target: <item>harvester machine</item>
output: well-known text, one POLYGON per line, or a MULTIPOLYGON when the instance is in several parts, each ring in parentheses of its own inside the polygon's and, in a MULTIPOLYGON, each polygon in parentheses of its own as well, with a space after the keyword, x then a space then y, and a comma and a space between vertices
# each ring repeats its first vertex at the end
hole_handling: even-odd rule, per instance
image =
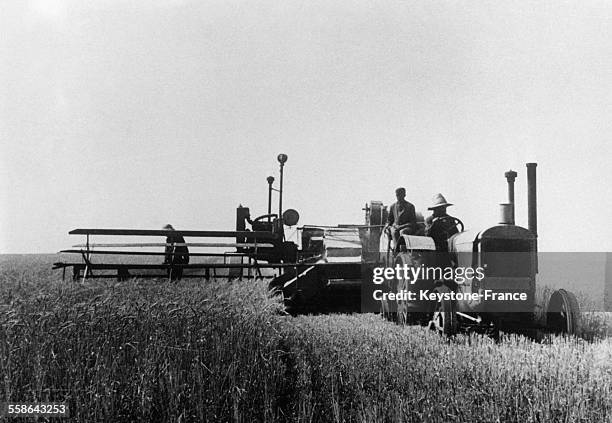
POLYGON ((417 225, 393 240, 386 228, 388 210, 381 201, 372 201, 365 205, 364 223, 332 226, 306 225, 297 228, 297 239, 293 241, 285 238, 285 227, 297 226, 300 217, 296 210, 283 208, 283 170, 288 157, 279 153, 280 174, 279 189, 273 186, 275 178, 268 176, 268 209, 266 214, 252 218, 248 207, 237 207, 235 231, 192 231, 124 229, 74 229, 70 234, 86 236, 86 242, 61 253, 80 254, 83 262, 54 262, 55 269, 73 268, 73 280, 100 277, 116 277, 121 280, 137 277, 202 277, 218 276, 215 271, 227 269, 229 277, 242 277, 245 269, 250 276, 269 276, 274 273, 268 289, 281 296, 290 314, 330 312, 374 312, 402 324, 423 324, 443 334, 452 335, 460 331, 496 332, 501 329, 517 331, 544 328, 557 333, 578 333, 580 326, 580 312, 575 295, 562 289, 553 292, 545 307, 546 323, 536 317, 536 279, 538 268, 536 193, 536 163, 527 163, 528 197, 528 228, 516 225, 514 219, 514 181, 518 173, 511 171, 505 173, 508 184, 508 202, 501 205, 500 223, 477 231, 465 230, 460 220, 446 215, 444 237, 426 227, 424 217, 417 212, 417 225), (96 243, 89 239, 94 236, 133 236, 168 237, 165 243, 96 243), (183 261, 183 254, 174 249, 182 246, 197 248, 236 247, 235 251, 215 252, 189 252, 191 256, 205 260, 198 262, 183 261), (146 257, 151 261, 159 256, 165 256, 165 262, 100 262, 92 259, 107 255, 146 257), (168 241, 170 237, 214 238, 235 238, 235 243, 168 241), (131 251, 124 248, 165 247, 165 251, 131 251), (278 192, 278 212, 272 212, 272 192, 278 192), (189 273, 204 270, 204 275, 189 273))
POLYGON ((285 241, 283 227, 297 225, 298 213, 294 210, 282 210, 282 169, 287 156, 279 155, 281 183, 278 215, 271 212, 272 177, 268 177, 269 189, 268 214, 251 219, 247 208, 238 207, 237 231, 244 231, 248 222, 253 231, 270 231, 277 235, 272 247, 248 252, 255 261, 266 261, 279 272, 268 285, 271 291, 282 296, 287 311, 292 314, 330 312, 379 312, 386 318, 402 324, 423 324, 445 335, 452 335, 460 331, 494 333, 503 330, 516 332, 546 329, 553 332, 574 334, 579 331, 580 313, 575 296, 566 290, 555 290, 546 305, 546 323, 536 318, 536 281, 538 265, 536 195, 536 163, 527 163, 528 189, 528 228, 516 225, 514 219, 514 181, 518 173, 511 171, 505 173, 508 184, 508 202, 501 205, 500 223, 477 231, 467 230, 459 219, 449 217, 452 230, 442 244, 428 235, 423 216, 417 212, 417 227, 409 234, 402 234, 395 245, 385 227, 389 210, 381 201, 371 201, 364 207, 365 219, 364 223, 332 226, 304 225, 298 228, 299 242, 285 241))

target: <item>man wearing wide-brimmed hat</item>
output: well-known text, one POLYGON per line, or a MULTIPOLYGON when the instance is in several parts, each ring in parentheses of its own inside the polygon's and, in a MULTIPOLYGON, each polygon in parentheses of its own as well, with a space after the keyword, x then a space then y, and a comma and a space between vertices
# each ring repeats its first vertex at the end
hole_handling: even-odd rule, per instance
POLYGON ((417 222, 415 208, 413 204, 405 200, 406 190, 402 187, 396 189, 395 193, 396 193, 397 202, 391 205, 389 210, 387 224, 385 228, 385 232, 392 237, 395 249, 398 250, 398 242, 400 235, 405 234, 411 235, 415 233, 417 229, 417 222))
POLYGON ((432 215, 428 216, 426 220, 426 235, 434 239, 437 251, 448 251, 448 247, 447 240, 453 235, 459 232, 457 225, 458 219, 448 215, 446 209, 454 204, 449 203, 441 193, 437 193, 432 200, 432 205, 427 209, 433 211, 432 215))

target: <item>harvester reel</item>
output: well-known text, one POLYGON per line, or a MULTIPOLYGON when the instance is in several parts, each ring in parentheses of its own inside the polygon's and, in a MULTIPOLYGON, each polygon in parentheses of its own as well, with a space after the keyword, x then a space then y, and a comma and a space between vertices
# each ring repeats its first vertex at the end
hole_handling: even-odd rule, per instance
POLYGON ((574 294, 563 289, 559 289, 552 294, 548 302, 546 315, 547 325, 550 330, 557 334, 561 334, 574 335, 578 333, 580 329, 580 311, 578 303, 574 294))

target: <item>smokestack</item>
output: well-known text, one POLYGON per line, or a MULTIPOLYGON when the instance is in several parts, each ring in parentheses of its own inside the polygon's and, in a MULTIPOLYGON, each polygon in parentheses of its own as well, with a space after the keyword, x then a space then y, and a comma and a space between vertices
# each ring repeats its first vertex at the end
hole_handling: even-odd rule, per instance
POLYGON ((272 197, 272 193, 273 189, 272 185, 274 181, 274 177, 273 176, 269 176, 268 175, 267 180, 269 186, 268 195, 268 219, 267 217, 268 222, 271 222, 271 218, 270 213, 271 215, 272 197))
POLYGON ((514 225, 515 223, 514 216, 514 212, 513 205, 509 203, 504 203, 500 204, 500 218, 499 222, 500 224, 509 225, 514 225))
POLYGON ((515 207, 514 182, 517 176, 517 172, 513 171, 514 170, 510 170, 504 173, 507 180, 508 186, 508 202, 510 211, 504 212, 508 214, 509 219, 510 220, 506 223, 514 225, 515 223, 515 207))
POLYGON ((527 171, 528 193, 528 228, 537 238, 537 202, 536 171, 537 163, 526 163, 527 171))

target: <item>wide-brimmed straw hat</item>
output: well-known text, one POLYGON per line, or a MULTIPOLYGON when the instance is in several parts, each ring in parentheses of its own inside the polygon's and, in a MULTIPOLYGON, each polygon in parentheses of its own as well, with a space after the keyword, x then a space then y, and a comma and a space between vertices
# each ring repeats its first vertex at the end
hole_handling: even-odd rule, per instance
POLYGON ((448 203, 444 197, 441 193, 437 193, 439 194, 434 195, 432 201, 432 206, 428 207, 428 210, 432 210, 436 208, 443 207, 452 206, 453 204, 452 203, 448 203))

